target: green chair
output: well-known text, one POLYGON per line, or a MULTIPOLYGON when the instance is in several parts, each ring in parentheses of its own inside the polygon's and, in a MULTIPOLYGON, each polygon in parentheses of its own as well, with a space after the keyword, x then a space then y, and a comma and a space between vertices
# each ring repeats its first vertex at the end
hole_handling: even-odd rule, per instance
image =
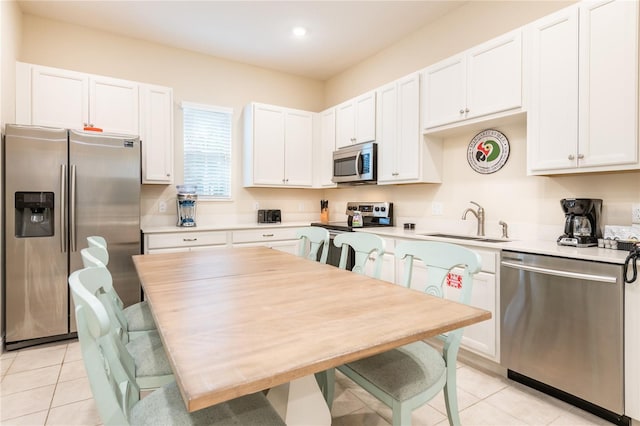
MULTIPOLYGON (((187 412, 176 383, 167 384, 140 400, 138 384, 124 364, 117 349, 119 339, 112 333, 108 314, 103 304, 83 285, 81 281, 92 281, 96 268, 89 268, 73 272, 68 280, 75 306, 77 327, 83 360, 94 398, 103 425, 159 425, 163 424, 184 425, 285 425, 261 392, 239 398, 191 413, 187 412)), ((98 293, 105 296, 100 289, 98 293)))
MULTIPOLYGON (((114 288, 108 289, 109 293, 113 298, 118 311, 118 316, 124 329, 130 333, 136 334, 156 329, 156 325, 153 319, 151 311, 147 301, 136 303, 126 307, 118 295, 114 288)), ((103 266, 107 267, 109 262, 109 254, 106 245, 100 245, 96 243, 97 239, 102 237, 88 237, 89 247, 80 251, 84 267, 97 266, 103 266)))
POLYGON ((149 331, 132 336, 123 329, 118 316, 116 307, 111 295, 112 279, 108 270, 103 266, 87 267, 71 275, 102 303, 108 315, 111 331, 114 336, 117 344, 115 348, 123 365, 135 380, 141 389, 154 389, 174 381, 173 373, 159 335, 157 331, 149 331))
POLYGON ((298 250, 298 255, 315 261, 318 260, 318 252, 322 249, 319 260, 320 263, 326 263, 327 261, 330 239, 329 233, 325 228, 309 226, 311 227, 300 228, 296 233, 296 237, 300 239, 298 250))
POLYGON ((365 275, 365 268, 366 264, 371 258, 372 253, 376 254, 373 274, 372 277, 379 279, 381 275, 383 259, 382 258, 385 251, 385 240, 374 234, 359 232, 346 232, 337 235, 334 239, 334 246, 342 249, 339 264, 339 268, 346 269, 347 260, 350 246, 355 251, 354 265, 351 271, 365 275))
MULTIPOLYGON (((394 426, 411 425, 411 411, 432 399, 443 389, 449 422, 452 425, 460 425, 457 400, 456 381, 456 358, 464 329, 458 329, 438 337, 444 341, 442 350, 437 349, 422 340, 370 357, 338 367, 341 372, 391 408, 394 426)), ((453 268, 463 268, 459 302, 468 304, 471 297, 472 275, 480 271, 481 265, 481 258, 476 252, 454 244, 425 241, 415 241, 398 244, 394 253, 398 259, 404 259, 405 267, 403 286, 410 287, 414 261, 421 261, 427 267, 427 281, 424 288, 426 293, 443 298, 448 275, 453 268)))

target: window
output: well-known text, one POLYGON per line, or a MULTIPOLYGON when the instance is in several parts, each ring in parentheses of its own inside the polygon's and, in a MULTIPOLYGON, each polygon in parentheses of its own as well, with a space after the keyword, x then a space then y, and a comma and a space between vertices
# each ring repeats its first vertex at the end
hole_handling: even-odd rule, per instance
POLYGON ((183 103, 184 143, 184 184, 196 186, 198 198, 209 199, 231 199, 231 151, 232 135, 231 131, 233 110, 229 108, 219 107, 189 103, 183 103))

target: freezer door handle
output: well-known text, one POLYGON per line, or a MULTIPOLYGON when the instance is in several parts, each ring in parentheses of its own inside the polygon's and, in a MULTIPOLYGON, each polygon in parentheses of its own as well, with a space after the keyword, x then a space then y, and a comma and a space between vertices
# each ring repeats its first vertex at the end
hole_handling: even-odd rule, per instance
POLYGON ((67 169, 65 164, 62 164, 60 171, 60 215, 60 228, 61 232, 60 239, 61 250, 63 253, 67 253, 67 240, 68 236, 67 219, 67 210, 66 206, 67 190, 67 169))
POLYGON ((70 218, 70 250, 75 253, 76 249, 76 186, 76 166, 71 164, 70 185, 70 202, 69 206, 70 218))

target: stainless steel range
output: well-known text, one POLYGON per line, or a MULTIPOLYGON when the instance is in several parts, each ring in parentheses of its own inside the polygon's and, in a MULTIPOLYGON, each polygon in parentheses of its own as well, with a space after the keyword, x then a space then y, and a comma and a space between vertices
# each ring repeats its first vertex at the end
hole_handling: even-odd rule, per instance
MULTIPOLYGON (((346 208, 346 221, 338 222, 318 223, 312 223, 311 226, 318 226, 329 230, 331 239, 327 263, 338 267, 341 251, 339 248, 335 247, 333 243, 333 238, 338 234, 344 232, 354 232, 354 228, 388 227, 393 226, 393 203, 389 202, 348 202, 346 208), (361 226, 356 226, 358 221, 358 217, 360 217, 361 226)), ((352 252, 347 262, 347 268, 353 266, 352 252)))

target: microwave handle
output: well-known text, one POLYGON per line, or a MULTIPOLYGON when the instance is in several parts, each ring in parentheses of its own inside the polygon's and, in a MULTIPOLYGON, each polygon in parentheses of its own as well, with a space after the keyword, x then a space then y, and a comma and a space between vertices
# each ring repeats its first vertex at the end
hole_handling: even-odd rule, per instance
POLYGON ((358 151, 356 156, 355 163, 355 173, 359 178, 361 175, 361 151, 358 151))

